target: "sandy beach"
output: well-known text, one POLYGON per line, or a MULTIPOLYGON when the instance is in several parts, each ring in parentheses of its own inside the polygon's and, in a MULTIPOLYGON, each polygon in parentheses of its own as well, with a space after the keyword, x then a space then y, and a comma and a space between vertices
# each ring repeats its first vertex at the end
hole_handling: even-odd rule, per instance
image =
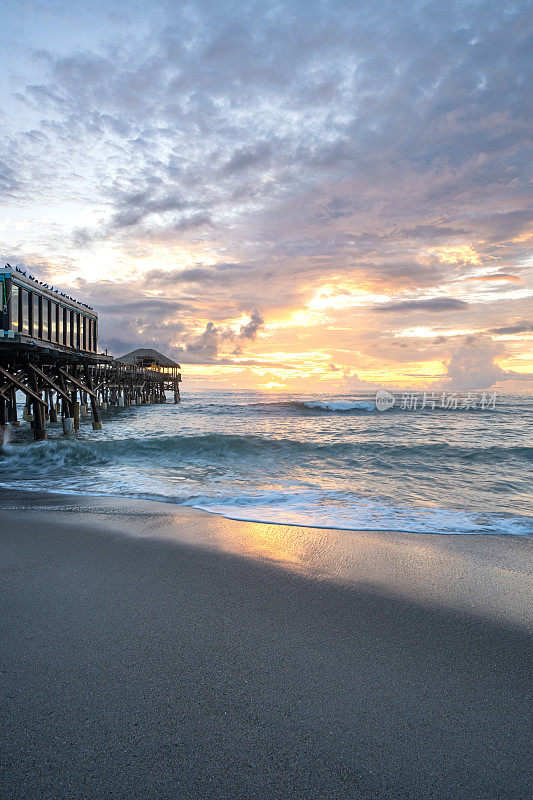
POLYGON ((153 799, 244 800, 250 798, 423 800, 528 798, 528 677, 531 625, 529 614, 531 539, 505 536, 446 536, 336 531, 236 522, 188 509, 140 501, 5 492, 0 496, 1 608, 2 641, 0 735, 2 800, 153 799))

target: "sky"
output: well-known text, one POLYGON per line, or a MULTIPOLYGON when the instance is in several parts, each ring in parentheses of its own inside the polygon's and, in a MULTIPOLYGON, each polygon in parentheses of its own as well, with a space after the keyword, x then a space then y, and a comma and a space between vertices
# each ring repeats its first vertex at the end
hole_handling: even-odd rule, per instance
POLYGON ((531 213, 531 82, 533 10, 529 2, 463 2, 284 0, 259 2, 47 0, 0 2, 0 198, 0 257, 94 306, 100 317, 100 346, 119 356, 139 346, 155 347, 181 363, 185 388, 359 394, 380 387, 392 389, 489 389, 513 392, 533 390, 533 221, 531 213))

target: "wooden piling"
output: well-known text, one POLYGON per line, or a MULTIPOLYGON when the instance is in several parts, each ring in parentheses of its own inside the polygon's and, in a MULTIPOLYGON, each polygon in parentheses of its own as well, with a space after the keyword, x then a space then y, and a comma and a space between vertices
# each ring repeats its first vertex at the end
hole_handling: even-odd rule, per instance
POLYGON ((74 428, 75 432, 79 431, 80 423, 80 403, 76 400, 72 402, 73 410, 74 428))
MULTIPOLYGON (((93 417, 93 424, 92 426, 94 430, 98 430, 102 429, 102 423, 100 420, 97 408, 96 397, 91 393, 89 395, 91 406, 92 413, 93 417)), ((89 369, 86 363, 84 370, 85 378, 87 385, 92 393, 93 387, 92 381, 89 369)))
POLYGON ((32 424, 35 441, 40 441, 47 438, 47 434, 45 424, 45 407, 40 400, 41 394, 36 375, 32 372, 30 379, 31 388, 38 399, 33 399, 33 422, 32 424))
POLYGON ((16 398, 16 389, 12 386, 11 393, 11 423, 14 428, 20 426, 20 421, 18 420, 16 398))
POLYGON ((107 355, 69 351, 65 344, 27 342, 22 336, 9 343, 0 340, 0 429, 7 424, 18 425, 16 399, 16 391, 25 394, 24 421, 29 422, 36 440, 47 438, 46 421, 56 423, 61 414, 65 434, 71 434, 80 428, 80 417, 87 414, 89 401, 95 431, 102 427, 99 412, 99 406, 105 409, 110 404, 117 406, 145 405, 166 402, 165 390, 173 390, 175 404, 180 401, 179 384, 181 377, 176 370, 160 369, 154 364, 140 364, 116 361, 107 355))

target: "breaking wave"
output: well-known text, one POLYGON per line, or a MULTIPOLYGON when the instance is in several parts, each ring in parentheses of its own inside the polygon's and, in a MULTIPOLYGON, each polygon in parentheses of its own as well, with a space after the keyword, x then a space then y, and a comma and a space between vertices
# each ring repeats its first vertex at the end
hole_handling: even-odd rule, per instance
POLYGON ((420 445, 400 442, 381 442, 373 441, 316 443, 288 438, 270 438, 254 435, 214 434, 193 436, 135 437, 121 439, 95 438, 76 439, 60 438, 29 444, 7 444, 0 452, 0 479, 7 474, 18 473, 22 480, 28 477, 28 471, 44 469, 49 472, 62 467, 102 466, 134 461, 179 466, 186 459, 207 459, 211 461, 237 458, 246 460, 282 458, 295 463, 303 458, 342 459, 345 463, 352 457, 386 459, 390 461, 398 459, 453 459, 457 461, 491 463, 511 458, 533 463, 533 447, 522 445, 496 446, 462 446, 439 442, 420 445))
POLYGON ((531 510, 533 446, 527 432, 533 429, 533 403, 528 398, 502 400, 495 411, 459 414, 454 410, 414 412, 395 407, 394 412, 378 413, 372 398, 243 395, 190 395, 183 403, 124 409, 112 408, 103 413, 104 430, 93 432, 88 418, 83 419, 79 433, 73 438, 63 437, 59 423, 50 424, 48 441, 33 443, 28 426, 8 429, 10 438, 0 454, 0 487, 77 494, 95 494, 149 499, 189 506, 241 520, 358 530, 409 531, 432 533, 533 533, 531 510))
POLYGON ((325 411, 341 412, 362 410, 363 411, 371 412, 376 410, 376 404, 371 401, 356 401, 352 402, 344 400, 337 400, 328 402, 308 401, 303 403, 304 406, 311 409, 321 409, 325 411))
POLYGON ((199 435, 146 436, 111 438, 101 434, 71 439, 60 437, 37 443, 9 443, 0 453, 0 486, 53 491, 135 497, 186 505, 233 519, 354 530, 415 531, 429 533, 511 533, 517 535, 533 533, 533 519, 505 513, 468 512, 455 508, 410 504, 392 497, 364 496, 356 490, 371 473, 385 477, 392 471, 427 472, 440 462, 444 470, 478 469, 478 463, 486 470, 490 465, 515 464, 518 472, 527 472, 533 460, 533 447, 517 445, 481 447, 437 442, 420 444, 397 441, 332 441, 318 443, 286 437, 210 433, 199 435))
POLYGON ((347 530, 365 530, 453 535, 462 534, 481 534, 533 536, 533 520, 508 514, 467 513, 463 511, 439 507, 429 507, 415 508, 389 504, 380 500, 350 497, 341 493, 325 493, 319 497, 315 494, 297 494, 271 493, 257 497, 228 498, 222 501, 216 497, 195 498, 184 503, 200 510, 220 515, 233 520, 347 530))

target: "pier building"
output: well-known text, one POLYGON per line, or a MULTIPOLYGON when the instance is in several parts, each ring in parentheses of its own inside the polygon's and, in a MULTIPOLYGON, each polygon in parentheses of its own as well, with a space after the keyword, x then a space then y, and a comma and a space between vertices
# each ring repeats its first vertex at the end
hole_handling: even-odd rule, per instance
POLYGON ((32 426, 35 439, 46 439, 46 423, 62 420, 64 433, 71 434, 79 428, 80 416, 92 413, 94 430, 102 427, 99 410, 112 405, 122 406, 166 402, 166 391, 172 391, 175 403, 179 402, 180 365, 154 350, 146 349, 134 351, 119 359, 98 351, 98 314, 93 308, 39 280, 25 271, 8 264, 0 270, 0 445, 6 424, 19 425, 16 398, 17 390, 27 398, 22 417, 32 426))

